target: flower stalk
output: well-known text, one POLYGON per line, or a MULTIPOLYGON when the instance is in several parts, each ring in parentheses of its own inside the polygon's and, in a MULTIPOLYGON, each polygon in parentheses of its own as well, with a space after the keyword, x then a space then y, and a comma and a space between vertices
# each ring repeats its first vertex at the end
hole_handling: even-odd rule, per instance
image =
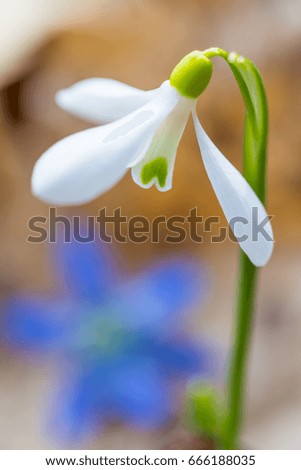
MULTIPOLYGON (((227 411, 224 426, 221 432, 220 441, 223 448, 228 449, 238 449, 240 445, 240 434, 244 412, 246 374, 248 354, 252 331, 258 270, 241 250, 240 257, 237 290, 237 297, 233 344, 230 361, 227 387, 227 411)), ((213 48, 203 52, 208 58, 219 56, 227 61, 239 86, 246 108, 246 113, 244 137, 244 148, 243 171, 244 176, 259 198, 264 204, 266 189, 266 158, 268 127, 268 113, 266 95, 261 76, 254 64, 248 59, 233 53, 229 53, 218 48, 213 48)))

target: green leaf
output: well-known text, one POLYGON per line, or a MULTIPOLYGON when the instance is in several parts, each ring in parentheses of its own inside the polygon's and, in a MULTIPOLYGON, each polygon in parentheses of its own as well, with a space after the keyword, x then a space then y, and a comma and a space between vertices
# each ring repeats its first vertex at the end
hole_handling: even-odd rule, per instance
POLYGON ((197 382, 190 385, 188 390, 186 404, 186 415, 190 426, 196 433, 207 436, 211 438, 217 439, 220 433, 224 412, 222 401, 218 394, 213 386, 207 383, 197 382))

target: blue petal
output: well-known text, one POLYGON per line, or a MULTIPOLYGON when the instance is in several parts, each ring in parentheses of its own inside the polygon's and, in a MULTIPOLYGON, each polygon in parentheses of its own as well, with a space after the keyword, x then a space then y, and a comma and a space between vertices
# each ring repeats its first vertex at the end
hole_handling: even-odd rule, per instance
POLYGON ((216 363, 215 354, 207 341, 200 340, 197 346, 193 340, 178 340, 174 338, 173 342, 154 342, 153 349, 153 355, 160 363, 164 369, 167 375, 176 377, 186 377, 195 373, 206 376, 210 375, 214 372, 216 363))
MULTIPOLYGON (((110 258, 108 249, 102 244, 96 241, 86 242, 80 242, 73 239, 67 243, 60 239, 60 240, 53 244, 54 256, 56 264, 54 268, 61 273, 72 295, 88 302, 97 302, 104 299, 114 284, 116 275, 112 260, 110 258)), ((89 230, 81 226, 80 230, 82 237, 89 230)))
POLYGON ((54 406, 50 420, 51 430, 55 437, 63 443, 67 443, 71 445, 77 444, 99 434, 102 430, 104 425, 107 411, 105 391, 102 387, 102 383, 106 381, 99 370, 93 368, 84 372, 78 371, 72 374, 66 372, 64 381, 55 395, 54 406))
POLYGON ((111 397, 111 406, 117 416, 130 424, 147 429, 156 428, 164 424, 172 415, 173 406, 171 390, 167 381, 152 361, 132 359, 132 362, 126 362, 112 371, 110 379, 111 397))
POLYGON ((172 328, 180 317, 193 302, 202 301, 208 288, 206 277, 205 269, 193 262, 179 258, 162 262, 139 274, 139 275, 123 285, 120 295, 120 301, 123 306, 126 318, 126 322, 133 327, 155 327, 156 330, 163 332, 165 327, 172 328))
POLYGON ((61 343, 66 334, 68 327, 68 320, 70 317, 70 305, 59 302, 57 303, 50 299, 40 298, 25 298, 11 298, 6 301, 4 305, 4 314, 2 320, 1 335, 6 343, 16 347, 20 347, 29 350, 42 350, 46 351, 56 349, 61 343))

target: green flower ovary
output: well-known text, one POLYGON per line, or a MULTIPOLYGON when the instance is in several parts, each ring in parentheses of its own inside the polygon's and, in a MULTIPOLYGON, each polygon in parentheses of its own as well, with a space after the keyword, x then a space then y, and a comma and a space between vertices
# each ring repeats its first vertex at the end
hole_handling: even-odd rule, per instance
POLYGON ((165 186, 168 173, 168 163, 165 157, 158 157, 143 165, 140 175, 142 183, 146 185, 156 177, 161 188, 165 186))
POLYGON ((170 84, 182 95, 195 100, 205 89, 209 83, 212 75, 213 65, 210 59, 209 59, 200 51, 193 51, 185 56, 176 66, 173 70, 170 76, 170 84))

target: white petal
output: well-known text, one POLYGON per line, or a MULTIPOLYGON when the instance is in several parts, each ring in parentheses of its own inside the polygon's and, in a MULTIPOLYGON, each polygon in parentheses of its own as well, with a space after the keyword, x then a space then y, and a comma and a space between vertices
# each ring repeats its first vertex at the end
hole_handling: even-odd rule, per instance
POLYGON ((141 90, 115 80, 103 78, 90 78, 76 83, 67 89, 61 90, 56 94, 56 101, 59 106, 66 111, 76 116, 96 124, 111 122, 121 118, 141 107, 154 98, 154 96, 158 89, 154 90, 146 91, 141 90))
POLYGON ((201 126, 197 117, 194 112, 193 116, 198 142, 200 147, 205 168, 214 190, 232 230, 242 249, 247 255, 253 264, 259 267, 264 265, 268 262, 273 250, 273 231, 269 220, 267 224, 262 224, 265 232, 258 233, 257 226, 268 217, 265 208, 251 187, 240 173, 224 156, 217 148, 209 138, 201 126), (239 217, 244 219, 235 219, 239 217))
POLYGON ((177 103, 177 97, 175 93, 167 93, 164 83, 161 88, 161 95, 143 107, 120 120, 113 123, 87 130, 70 136, 55 144, 42 155, 35 165, 32 178, 32 190, 35 195, 46 202, 61 205, 68 205, 85 203, 93 199, 109 189, 119 181, 125 173, 130 162, 137 159, 140 154, 144 155, 157 128, 177 103))
POLYGON ((176 154, 179 143, 187 123, 189 115, 195 105, 195 100, 187 99, 182 97, 177 106, 167 117, 156 132, 149 148, 145 156, 138 163, 137 161, 132 164, 132 176, 135 182, 140 186, 144 188, 149 188, 154 184, 159 191, 166 191, 171 189, 172 183, 173 172, 176 154))

